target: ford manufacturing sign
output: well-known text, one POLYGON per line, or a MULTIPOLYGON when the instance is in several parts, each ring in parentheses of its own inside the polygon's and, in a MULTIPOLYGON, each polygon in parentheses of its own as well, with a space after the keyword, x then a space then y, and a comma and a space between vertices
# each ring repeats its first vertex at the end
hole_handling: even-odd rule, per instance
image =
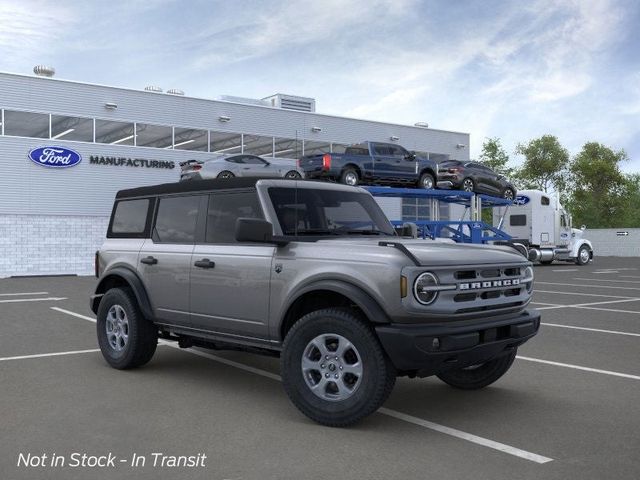
POLYGON ((28 155, 29 159, 35 163, 42 166, 56 168, 65 168, 74 166, 81 162, 82 158, 81 155, 73 150, 61 147, 51 146, 39 147, 31 150, 28 155))
POLYGON ((517 195, 514 201, 513 202, 514 205, 521 206, 528 204, 530 202, 530 198, 528 196, 524 195, 517 195))

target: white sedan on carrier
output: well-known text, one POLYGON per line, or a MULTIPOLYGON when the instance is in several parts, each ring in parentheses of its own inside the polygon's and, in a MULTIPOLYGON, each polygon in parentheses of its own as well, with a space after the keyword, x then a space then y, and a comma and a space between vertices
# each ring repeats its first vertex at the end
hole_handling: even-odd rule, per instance
POLYGON ((202 161, 198 160, 191 160, 180 163, 181 171, 181 181, 217 178, 250 177, 267 177, 295 179, 300 179, 304 177, 304 172, 298 168, 296 160, 283 158, 263 157, 247 154, 239 154, 237 155, 221 155, 209 160, 202 161))

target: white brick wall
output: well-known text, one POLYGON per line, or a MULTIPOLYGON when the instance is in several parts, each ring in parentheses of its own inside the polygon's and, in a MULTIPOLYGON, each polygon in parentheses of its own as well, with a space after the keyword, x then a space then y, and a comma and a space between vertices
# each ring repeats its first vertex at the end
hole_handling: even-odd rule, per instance
POLYGON ((109 218, 102 216, 55 216, 33 215, 0 215, 0 278, 15 275, 71 274, 90 275, 94 273, 94 253, 104 241, 109 218))

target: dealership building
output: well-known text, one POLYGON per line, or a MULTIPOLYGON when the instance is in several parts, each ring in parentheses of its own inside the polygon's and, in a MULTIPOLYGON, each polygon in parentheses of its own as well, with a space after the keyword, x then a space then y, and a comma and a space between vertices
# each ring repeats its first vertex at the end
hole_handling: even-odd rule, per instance
MULTIPOLYGON (((155 86, 139 90, 52 79, 53 70, 36 66, 36 76, 0 73, 0 276, 63 274, 92 274, 93 255, 104 239, 115 192, 123 188, 178 181, 180 172, 179 163, 190 159, 205 160, 219 154, 245 153, 296 159, 303 155, 325 152, 343 152, 345 146, 366 140, 396 143, 437 160, 448 158, 469 160, 469 134, 431 129, 424 124, 409 126, 354 119, 316 113, 314 99, 281 94, 258 100, 225 96, 215 100, 191 97, 178 90, 163 91, 155 86)), ((391 219, 415 220, 429 217, 428 207, 413 200, 380 199, 391 219)))

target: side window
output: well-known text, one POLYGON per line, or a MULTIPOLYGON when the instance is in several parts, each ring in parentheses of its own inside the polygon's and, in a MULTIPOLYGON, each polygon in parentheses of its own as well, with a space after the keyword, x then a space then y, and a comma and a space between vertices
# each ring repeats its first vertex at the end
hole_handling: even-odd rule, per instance
POLYGON ((206 243, 236 243, 235 236, 235 227, 237 218, 263 218, 256 190, 247 192, 229 192, 210 195, 208 207, 205 239, 206 243))
POLYGON ((550 201, 549 197, 543 196, 541 198, 541 205, 546 206, 550 205, 550 201))
POLYGON ((170 197, 160 198, 156 218, 154 233, 154 240, 160 243, 171 243, 186 244, 193 243, 195 239, 196 223, 198 213, 198 209, 201 196, 192 195, 190 196, 170 197))
POLYGON ((242 163, 258 165, 262 165, 266 164, 266 161, 258 157, 254 156, 245 156, 242 163))
POLYGON ((373 144, 373 149, 375 153, 375 155, 389 155, 391 154, 390 150, 386 145, 382 144, 373 144))
POLYGON ((526 226, 526 215, 522 214, 518 215, 511 215, 510 218, 510 226, 526 226))
POLYGON ((402 157, 404 158, 409 152, 402 147, 400 146, 389 146, 390 152, 391 150, 391 155, 398 157, 402 157))
POLYGON ((140 236, 145 233, 149 208, 150 199, 137 199, 135 200, 122 200, 116 203, 110 230, 110 233, 116 234, 116 236, 140 236))

